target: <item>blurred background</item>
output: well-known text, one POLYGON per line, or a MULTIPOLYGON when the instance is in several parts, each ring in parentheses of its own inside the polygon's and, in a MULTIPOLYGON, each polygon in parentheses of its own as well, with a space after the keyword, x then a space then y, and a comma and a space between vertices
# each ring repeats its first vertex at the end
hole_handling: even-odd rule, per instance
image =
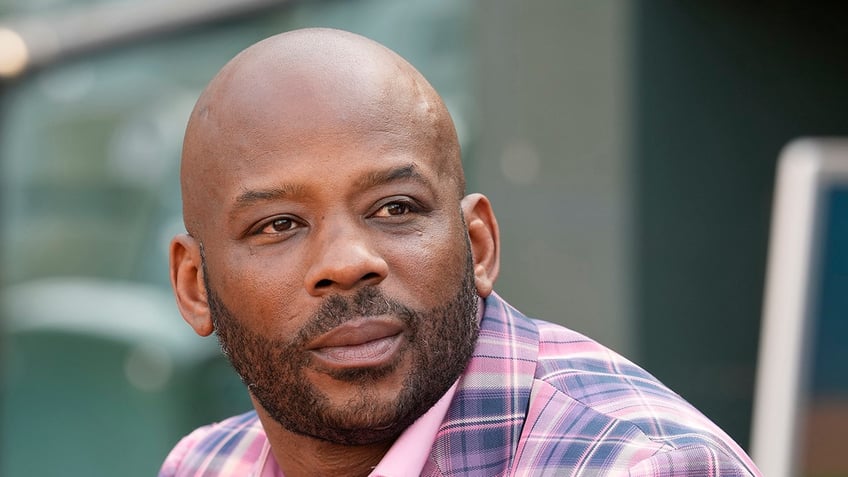
POLYGON ((334 26, 366 35, 394 49, 421 70, 443 96, 457 123, 470 190, 486 193, 495 205, 504 243, 498 292, 525 313, 574 328, 621 352, 653 373, 723 427, 745 448, 748 444, 774 176, 779 150, 795 136, 848 135, 847 6, 805 7, 801 2, 626 0, 513 1, 501 0, 315 0, 311 1, 227 0, 0 0, 0 296, 3 321, 0 475, 152 476, 175 441, 195 427, 251 408, 245 392, 220 355, 214 338, 197 338, 177 313, 168 283, 167 243, 182 228, 177 171, 183 130, 194 101, 213 74, 241 49, 274 33, 306 26, 334 26))

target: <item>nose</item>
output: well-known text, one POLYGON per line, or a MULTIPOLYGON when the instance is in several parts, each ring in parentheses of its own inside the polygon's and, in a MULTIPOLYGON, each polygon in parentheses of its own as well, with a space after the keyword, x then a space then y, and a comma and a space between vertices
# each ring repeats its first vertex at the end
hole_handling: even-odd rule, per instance
POLYGON ((318 245, 314 251, 314 258, 305 278, 305 287, 312 296, 319 296, 349 290, 362 286, 379 284, 388 274, 388 266, 386 262, 374 248, 365 231, 355 225, 344 227, 336 227, 332 230, 326 230, 323 237, 316 237, 318 245))

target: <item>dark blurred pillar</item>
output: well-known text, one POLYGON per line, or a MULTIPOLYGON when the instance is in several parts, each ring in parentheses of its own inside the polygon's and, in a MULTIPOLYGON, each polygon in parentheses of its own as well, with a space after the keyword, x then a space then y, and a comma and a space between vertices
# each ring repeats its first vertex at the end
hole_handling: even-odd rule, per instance
POLYGON ((782 146, 795 137, 805 135, 848 135, 848 62, 846 58, 848 6, 844 4, 803 4, 799 2, 685 2, 645 0, 633 4, 634 99, 633 144, 636 199, 634 274, 639 352, 644 365, 721 425, 743 445, 748 442, 755 362, 759 331, 772 188, 776 159, 782 146))

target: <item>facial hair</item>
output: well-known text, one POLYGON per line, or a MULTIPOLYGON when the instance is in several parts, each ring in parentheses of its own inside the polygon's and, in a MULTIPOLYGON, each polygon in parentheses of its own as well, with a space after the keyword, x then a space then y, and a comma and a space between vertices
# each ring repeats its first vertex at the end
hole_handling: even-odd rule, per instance
POLYGON ((366 286, 349 296, 331 295, 291 339, 272 338, 244 327, 244 321, 227 308, 209 284, 204 260, 204 279, 211 315, 222 350, 251 393, 271 417, 289 431, 342 445, 366 445, 393 439, 434 405, 463 372, 472 354, 478 335, 477 300, 470 246, 467 251, 465 269, 456 295, 449 301, 432 309, 414 310, 384 295, 378 286, 366 286), (305 344, 351 319, 378 315, 390 315, 402 320, 406 329, 406 340, 398 358, 387 366, 322 372, 355 387, 344 406, 334 405, 320 389, 309 381, 305 372, 310 365, 310 356, 305 344), (371 389, 373 384, 395 371, 404 356, 408 356, 412 366, 393 402, 380 402, 371 389))

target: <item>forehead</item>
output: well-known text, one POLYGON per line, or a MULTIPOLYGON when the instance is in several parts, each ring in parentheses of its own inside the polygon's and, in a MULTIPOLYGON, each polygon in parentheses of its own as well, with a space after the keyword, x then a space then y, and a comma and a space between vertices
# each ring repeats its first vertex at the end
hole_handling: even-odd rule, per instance
POLYGON ((221 161, 223 165, 216 170, 218 187, 229 186, 233 188, 249 188, 255 184, 282 183, 296 185, 300 188, 325 185, 337 188, 365 188, 376 183, 399 179, 422 178, 436 183, 441 173, 434 158, 440 152, 430 144, 411 136, 382 131, 350 131, 337 134, 318 134, 308 135, 291 140, 284 135, 268 136, 255 141, 245 137, 243 143, 222 152, 235 159, 221 161))
POLYGON ((309 63, 281 69, 279 65, 269 69, 264 63, 255 61, 247 66, 224 72, 201 102, 189 128, 205 151, 206 160, 222 160, 228 163, 240 160, 251 160, 262 155, 295 152, 313 156, 330 155, 337 157, 354 148, 384 153, 394 150, 437 149, 450 137, 443 132, 446 113, 437 98, 419 84, 416 76, 392 62, 356 61, 355 69, 340 68, 338 64, 331 70, 309 63))
POLYGON ((356 106, 329 101, 316 101, 303 95, 294 98, 283 95, 269 97, 261 106, 262 114, 235 114, 236 108, 229 109, 226 123, 211 123, 205 134, 205 160, 216 165, 212 172, 216 183, 253 181, 278 174, 291 178, 298 177, 301 182, 322 182, 332 178, 353 180, 356 175, 412 163, 418 173, 439 173, 446 159, 436 126, 423 110, 429 107, 424 101, 402 111, 394 104, 394 109, 365 102, 356 106))
POLYGON ((231 169, 242 171, 273 167, 320 164, 329 167, 357 159, 378 162, 394 156, 416 156, 419 161, 436 162, 445 160, 440 152, 447 137, 442 131, 437 104, 430 98, 409 87, 408 81, 398 77, 369 81, 358 78, 333 78, 333 83, 314 84, 315 78, 290 78, 282 85, 264 83, 247 91, 237 91, 218 102, 210 104, 196 123, 197 140, 202 141, 204 160, 217 162, 221 172, 231 169))

